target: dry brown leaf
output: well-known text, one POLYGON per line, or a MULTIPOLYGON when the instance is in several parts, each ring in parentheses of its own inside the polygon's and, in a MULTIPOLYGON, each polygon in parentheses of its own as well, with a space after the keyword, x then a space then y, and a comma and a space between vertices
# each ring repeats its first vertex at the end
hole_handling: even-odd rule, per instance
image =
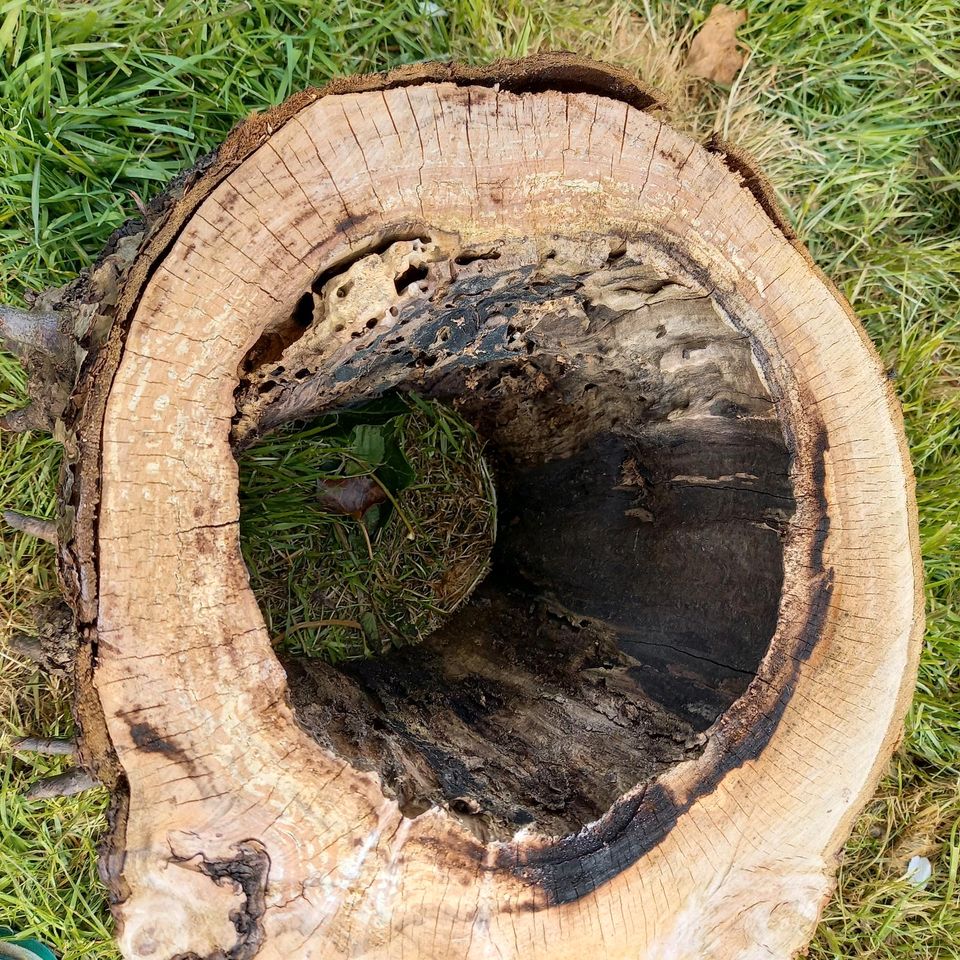
POLYGON ((737 42, 736 31, 748 19, 745 10, 733 9, 723 4, 717 4, 711 10, 705 22, 692 41, 685 65, 688 72, 696 76, 727 85, 732 83, 744 62, 743 47, 737 42))
POLYGON ((374 480, 368 477, 361 476, 341 479, 325 479, 318 482, 317 496, 323 508, 333 513, 348 515, 360 520, 369 509, 375 505, 386 501, 387 497, 382 487, 374 480))

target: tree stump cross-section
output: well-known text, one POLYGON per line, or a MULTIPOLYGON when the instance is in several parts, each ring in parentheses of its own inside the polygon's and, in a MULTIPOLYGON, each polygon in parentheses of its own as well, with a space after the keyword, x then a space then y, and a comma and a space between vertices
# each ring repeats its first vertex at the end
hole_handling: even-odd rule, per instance
POLYGON ((62 578, 80 630, 77 708, 83 760, 115 793, 111 838, 101 860, 126 958, 579 958, 788 958, 806 944, 833 882, 837 852, 894 746, 913 685, 921 621, 913 486, 899 413, 872 347, 840 295, 809 261, 743 159, 698 145, 655 116, 656 97, 615 70, 557 55, 475 71, 433 65, 309 92, 239 127, 220 150, 152 207, 146 224, 118 235, 98 265, 56 308, 79 337, 79 378, 59 416, 65 445, 59 544, 62 578), (424 649, 336 674, 277 660, 240 556, 237 451, 275 427, 394 389, 412 390, 454 403, 490 443, 504 505, 492 577, 424 649), (343 718, 367 709, 361 734, 343 718))

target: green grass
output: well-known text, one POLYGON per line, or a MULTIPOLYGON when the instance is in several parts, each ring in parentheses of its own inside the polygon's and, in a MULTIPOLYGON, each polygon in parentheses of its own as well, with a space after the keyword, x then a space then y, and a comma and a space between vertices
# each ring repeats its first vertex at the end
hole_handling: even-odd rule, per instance
POLYGON ((413 396, 408 401, 389 395, 379 401, 279 431, 240 455, 241 542, 253 589, 275 643, 290 651, 336 662, 375 655, 421 641, 461 604, 488 569, 496 528, 495 490, 475 430, 449 407, 413 396), (318 496, 318 487, 366 480, 365 489, 384 498, 357 517, 333 511, 318 496))
MULTIPOLYGON (((719 129, 760 156, 818 261, 847 294, 881 351, 902 400, 918 485, 929 622, 917 693, 903 746, 846 848, 838 895, 828 907, 811 955, 817 958, 952 958, 960 956, 960 903, 957 884, 960 810, 960 294, 960 27, 955 0, 752 2, 741 35, 752 51, 751 62, 730 91, 688 81, 679 71, 684 32, 703 20, 710 4, 460 0, 439 0, 442 16, 418 0, 301 4, 107 0, 92 4, 0 0, 0 287, 4 301, 69 278, 95 255, 111 229, 136 210, 130 190, 145 198, 219 139, 245 112, 277 102, 296 88, 342 73, 455 54, 473 60, 561 45, 613 59, 665 87, 679 123, 698 133, 719 129), (911 851, 931 857, 934 876, 921 890, 900 879, 911 851)), ((103 898, 92 867, 91 840, 102 824, 103 797, 83 797, 40 806, 17 799, 23 784, 46 770, 19 758, 5 760, 0 809, 0 921, 56 944, 66 957, 111 957, 103 898)), ((1 438, 0 503, 40 514, 51 511, 55 449, 44 438, 1 438)), ((50 550, 5 533, 0 548, 0 615, 6 628, 27 626, 29 602, 55 589, 50 550)), ((63 690, 7 658, 0 695, 7 730, 66 732, 69 723, 63 690)), ((23 398, 17 365, 0 358, 0 390, 5 406, 23 398)))

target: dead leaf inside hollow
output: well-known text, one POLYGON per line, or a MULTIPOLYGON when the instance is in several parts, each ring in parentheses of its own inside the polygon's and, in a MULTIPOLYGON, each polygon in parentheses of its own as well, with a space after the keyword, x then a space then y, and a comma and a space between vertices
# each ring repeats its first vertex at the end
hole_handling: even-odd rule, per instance
POLYGON ((362 519, 365 513, 374 506, 388 499, 381 485, 367 475, 340 479, 326 479, 318 481, 317 492, 318 500, 323 508, 333 513, 351 516, 358 520, 362 519))
POLYGON ((693 75, 726 85, 732 84, 744 62, 743 48, 736 39, 736 31, 748 18, 744 10, 730 8, 724 4, 717 4, 711 10, 705 22, 692 41, 685 65, 687 71, 693 75))

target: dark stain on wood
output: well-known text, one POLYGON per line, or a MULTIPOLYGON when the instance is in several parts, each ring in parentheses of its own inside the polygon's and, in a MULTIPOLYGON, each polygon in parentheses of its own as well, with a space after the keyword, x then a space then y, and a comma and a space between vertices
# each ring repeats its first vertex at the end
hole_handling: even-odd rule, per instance
POLYGON ((182 762, 190 764, 192 760, 184 753, 183 749, 161 736, 149 723, 143 722, 130 723, 130 732, 131 738, 137 747, 147 752, 165 754, 182 762))
POLYGON ((269 856, 263 845, 257 840, 247 840, 236 845, 237 853, 235 858, 220 860, 208 860, 201 857, 198 870, 218 884, 226 880, 239 886, 243 899, 241 906, 230 914, 230 919, 237 932, 237 941, 225 953, 221 951, 202 959, 197 953, 178 954, 172 960, 253 960, 260 951, 265 935, 262 919, 266 909, 266 894, 271 864, 269 856))
MULTIPOLYGON (((793 648, 782 653, 780 663, 788 663, 786 677, 776 684, 776 695, 768 695, 764 710, 749 718, 732 712, 718 732, 723 748, 716 763, 706 770, 695 788, 684 798, 677 798, 656 782, 617 802, 599 823, 578 834, 547 842, 534 848, 503 850, 496 865, 541 888, 545 896, 543 905, 550 906, 574 902, 610 880, 659 845, 679 819, 700 798, 712 793, 731 770, 759 757, 776 730, 796 688, 801 666, 811 655, 820 639, 833 592, 833 570, 822 567, 822 549, 828 525, 820 522, 812 555, 821 559, 812 579, 815 585, 804 624, 798 632, 793 648)), ((824 474, 823 455, 827 445, 825 429, 821 426, 814 447, 814 475, 820 478, 819 501, 822 510, 826 505, 822 484, 824 474)))

